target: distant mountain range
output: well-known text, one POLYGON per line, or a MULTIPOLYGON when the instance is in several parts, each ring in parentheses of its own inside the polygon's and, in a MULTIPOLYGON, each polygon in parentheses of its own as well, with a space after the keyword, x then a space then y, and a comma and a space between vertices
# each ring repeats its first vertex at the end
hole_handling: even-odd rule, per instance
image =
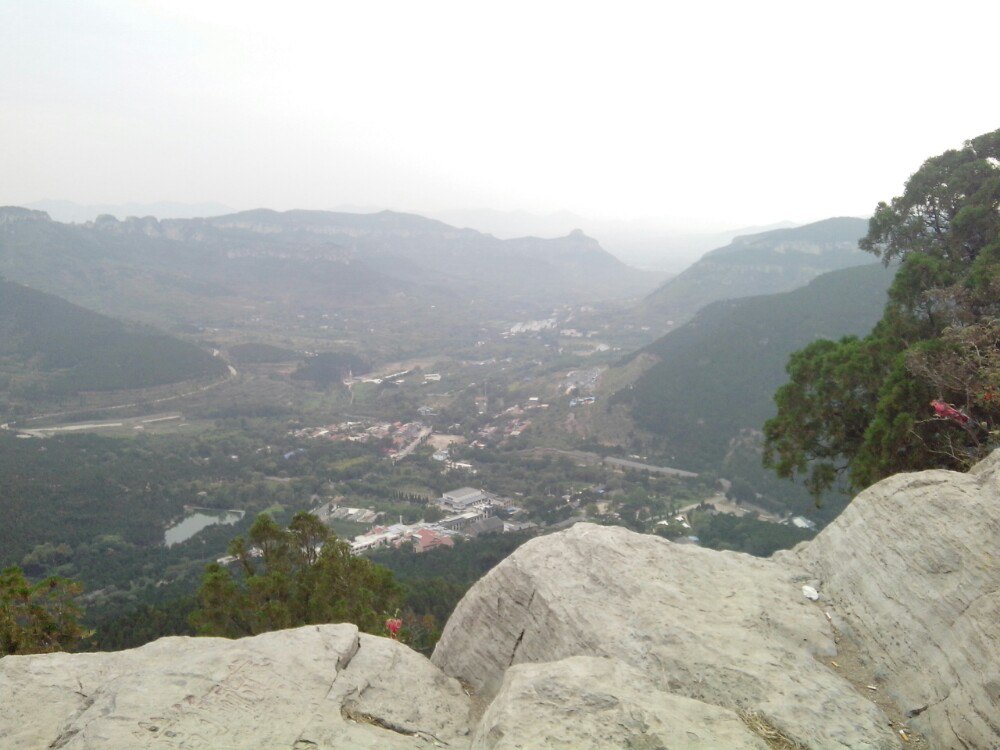
MULTIPOLYGON (((593 219, 567 210, 543 213, 516 210, 508 211, 480 208, 426 211, 420 214, 458 228, 468 228, 503 239, 527 237, 552 238, 563 237, 578 229, 599 241, 604 248, 629 265, 639 267, 664 279, 681 271, 706 252, 726 244, 736 237, 795 225, 788 221, 769 225, 723 230, 673 227, 653 219, 617 220, 593 219)), ((66 200, 39 200, 23 206, 45 212, 55 221, 81 224, 94 221, 100 216, 112 216, 120 220, 130 217, 154 217, 161 220, 214 217, 234 213, 234 209, 219 202, 188 203, 164 201, 146 203, 84 204, 66 200)), ((380 207, 344 205, 332 209, 330 213, 375 214, 381 211, 380 207)))
POLYGON ((578 230, 554 239, 524 237, 502 240, 471 229, 459 229, 435 220, 415 215, 385 211, 374 214, 360 214, 307 211, 276 212, 267 210, 256 210, 205 220, 201 223, 220 229, 286 238, 302 247, 335 247, 347 252, 348 256, 399 280, 482 291, 495 290, 500 284, 505 296, 519 297, 531 291, 562 295, 568 292, 595 293, 601 298, 613 298, 642 287, 642 274, 630 269, 578 230))
POLYGON ((650 276, 624 265, 580 231, 557 239, 522 238, 505 240, 419 216, 389 212, 358 214, 311 211, 279 212, 263 209, 201 219, 103 218, 81 225, 55 223, 44 212, 0 207, 0 274, 105 312, 148 320, 202 320, 251 313, 265 305, 311 305, 328 309, 356 307, 403 307, 416 303, 496 306, 524 302, 546 306, 640 295, 649 290, 650 276))
POLYGON ((709 252, 687 269, 665 283, 646 298, 641 307, 643 315, 651 321, 661 325, 671 320, 677 325, 688 319, 701 308, 715 301, 786 291, 803 285, 823 273, 842 268, 870 263, 873 256, 858 249, 858 241, 867 231, 867 219, 840 217, 791 228, 783 228, 735 238, 729 245, 709 252))
POLYGON ((198 347, 148 327, 128 324, 82 308, 57 297, 0 278, 0 399, 40 401, 57 400, 82 392, 133 389, 173 383, 205 376, 220 376, 226 373, 226 364, 198 347))
POLYGON ((729 230, 672 228, 654 220, 596 220, 568 211, 539 214, 523 211, 501 211, 490 209, 469 209, 429 212, 433 217, 458 227, 469 227, 504 239, 525 236, 553 237, 565 235, 577 228, 596 238, 607 249, 628 264, 661 274, 661 278, 680 272, 707 251, 725 245, 738 236, 794 226, 791 222, 729 230))
POLYGON ((234 209, 223 204, 214 202, 198 203, 169 202, 165 201, 146 203, 104 204, 81 204, 66 200, 43 200, 25 204, 26 208, 45 212, 55 221, 70 223, 83 223, 96 220, 98 216, 109 215, 121 219, 133 216, 138 217, 146 217, 151 216, 159 219, 203 217, 231 213, 234 209))

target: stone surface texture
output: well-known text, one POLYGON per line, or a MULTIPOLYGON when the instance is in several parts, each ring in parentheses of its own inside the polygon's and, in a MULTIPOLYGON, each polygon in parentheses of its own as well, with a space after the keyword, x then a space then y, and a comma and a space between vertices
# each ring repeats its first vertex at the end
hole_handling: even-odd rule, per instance
POLYGON ((584 524, 528 542, 478 582, 458 604, 430 661, 395 641, 359 633, 353 625, 311 626, 242 639, 165 638, 135 650, 107 654, 57 654, 0 658, 0 746, 3 750, 153 748, 269 749, 420 748, 499 750, 562 748, 627 748, 634 750, 801 747, 819 750, 881 750, 912 746, 966 750, 1000 747, 1000 458, 999 451, 967 474, 933 471, 891 477, 860 494, 840 517, 813 540, 767 559, 707 550, 617 528, 584 524), (916 737, 909 746, 898 736, 898 719, 909 711, 916 737), (786 744, 765 743, 763 736, 784 734, 786 744), (803 596, 803 585, 818 591, 818 602, 803 596))
POLYGON ((767 744, 749 729, 736 713, 671 693, 651 685, 644 673, 619 661, 605 658, 577 656, 555 662, 517 665, 507 670, 501 689, 479 723, 473 743, 474 750, 499 750, 565 748, 576 750, 718 750, 768 750, 767 744))
POLYGON ((396 642, 359 633, 354 625, 322 625, 269 633, 239 640, 171 637, 133 650, 107 654, 57 654, 0 659, 0 747, 9 750, 52 748, 99 750, 122 748, 288 749, 325 748, 431 748, 456 739, 467 746, 469 699, 455 680, 446 677, 425 658, 396 642))
POLYGON ((432 658, 436 664, 489 698, 498 692, 509 667, 519 664, 557 661, 579 655, 609 657, 638 669, 651 687, 731 711, 748 710, 762 714, 776 727, 809 747, 867 749, 897 747, 897 742, 884 714, 825 663, 836 654, 833 629, 820 607, 802 596, 803 573, 788 566, 742 554, 708 550, 618 528, 578 524, 567 531, 529 541, 475 585, 451 616, 432 658))
POLYGON ((813 540, 779 556, 780 560, 801 565, 819 580, 819 589, 839 618, 836 622, 872 662, 883 686, 904 710, 923 710, 910 721, 937 748, 1000 748, 1000 487, 1000 454, 999 450, 967 474, 935 470, 894 476, 859 494, 837 520, 813 540))

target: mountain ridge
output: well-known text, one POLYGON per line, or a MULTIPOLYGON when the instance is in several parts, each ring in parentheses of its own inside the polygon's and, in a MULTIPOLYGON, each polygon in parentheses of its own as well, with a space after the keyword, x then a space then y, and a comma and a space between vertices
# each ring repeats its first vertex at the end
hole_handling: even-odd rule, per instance
POLYGON ((650 288, 649 278, 605 252, 597 242, 579 232, 551 240, 532 238, 504 240, 416 215, 388 211, 360 214, 299 210, 287 212, 259 209, 203 219, 116 218, 107 215, 82 225, 60 224, 41 212, 14 207, 0 209, 0 274, 104 312, 153 321, 180 315, 192 323, 192 313, 200 309, 213 316, 231 316, 249 301, 255 306, 271 302, 344 307, 401 307, 409 300, 442 305, 455 293, 483 302, 488 311, 503 301, 551 308, 559 304, 636 295, 650 288))
POLYGON ((688 319, 697 311, 711 302, 785 291, 801 286, 817 276, 828 271, 871 262, 871 256, 859 249, 857 243, 867 230, 867 220, 853 217, 834 217, 798 227, 781 228, 734 238, 729 245, 709 251, 694 264, 653 291, 642 302, 639 309, 647 319, 657 321, 671 319, 675 325, 688 319))

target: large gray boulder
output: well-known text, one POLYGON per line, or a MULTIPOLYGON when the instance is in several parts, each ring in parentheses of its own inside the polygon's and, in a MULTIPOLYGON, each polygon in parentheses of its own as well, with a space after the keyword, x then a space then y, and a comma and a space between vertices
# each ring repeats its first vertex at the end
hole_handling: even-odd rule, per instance
POLYGON ((620 528, 578 524, 567 531, 528 542, 476 584, 464 598, 449 621, 431 660, 445 672, 470 684, 479 694, 491 699, 500 689, 508 669, 514 665, 557 661, 576 656, 600 656, 623 662, 641 672, 644 685, 730 711, 748 711, 766 718, 772 726, 811 748, 890 749, 898 744, 885 715, 826 663, 837 653, 832 626, 821 609, 801 595, 803 572, 761 558, 682 545, 620 528))
POLYGON ((406 749, 469 745, 469 698, 455 680, 445 676, 425 658, 394 641, 358 633, 354 625, 320 625, 238 639, 166 637, 138 649, 116 653, 9 656, 0 660, 0 747, 9 750, 60 748, 67 750, 114 750, 120 748, 163 748, 332 750, 336 748, 406 749))
POLYGON ((516 665, 507 670, 500 692, 492 702, 479 724, 473 741, 473 750, 498 750, 571 748, 575 750, 737 750, 768 750, 768 745, 734 712, 668 692, 651 683, 644 673, 617 660, 578 656, 554 662, 516 665))
POLYGON ((808 748, 897 748, 909 738, 936 748, 1000 748, 1000 451, 967 473, 931 471, 893 476, 861 493, 840 517, 812 541, 766 560, 684 546, 618 529, 579 524, 565 532, 529 542, 475 585, 452 615, 433 657, 434 663, 473 686, 481 695, 509 701, 513 667, 592 655, 615 660, 639 670, 647 687, 757 717, 808 748), (803 584, 819 590, 817 603, 803 596, 803 584))
POLYGON ((782 561, 805 568, 820 580, 820 590, 838 616, 837 625, 850 637, 879 678, 880 685, 905 712, 915 714, 909 721, 931 739, 933 748, 1000 748, 1000 454, 999 450, 966 474, 944 471, 927 471, 893 476, 860 493, 838 519, 813 540, 778 556, 782 561))

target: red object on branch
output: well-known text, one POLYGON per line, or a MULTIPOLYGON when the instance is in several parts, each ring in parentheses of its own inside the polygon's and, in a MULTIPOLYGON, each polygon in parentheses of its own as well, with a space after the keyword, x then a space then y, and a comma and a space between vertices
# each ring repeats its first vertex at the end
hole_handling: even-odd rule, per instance
POLYGON ((385 624, 390 633, 390 637, 393 639, 397 638, 398 633, 402 626, 402 620, 398 618, 391 618, 386 620, 385 624))
POLYGON ((929 403, 933 408, 937 417, 950 420, 962 426, 966 426, 970 419, 968 416, 949 404, 938 400, 934 400, 929 403))

